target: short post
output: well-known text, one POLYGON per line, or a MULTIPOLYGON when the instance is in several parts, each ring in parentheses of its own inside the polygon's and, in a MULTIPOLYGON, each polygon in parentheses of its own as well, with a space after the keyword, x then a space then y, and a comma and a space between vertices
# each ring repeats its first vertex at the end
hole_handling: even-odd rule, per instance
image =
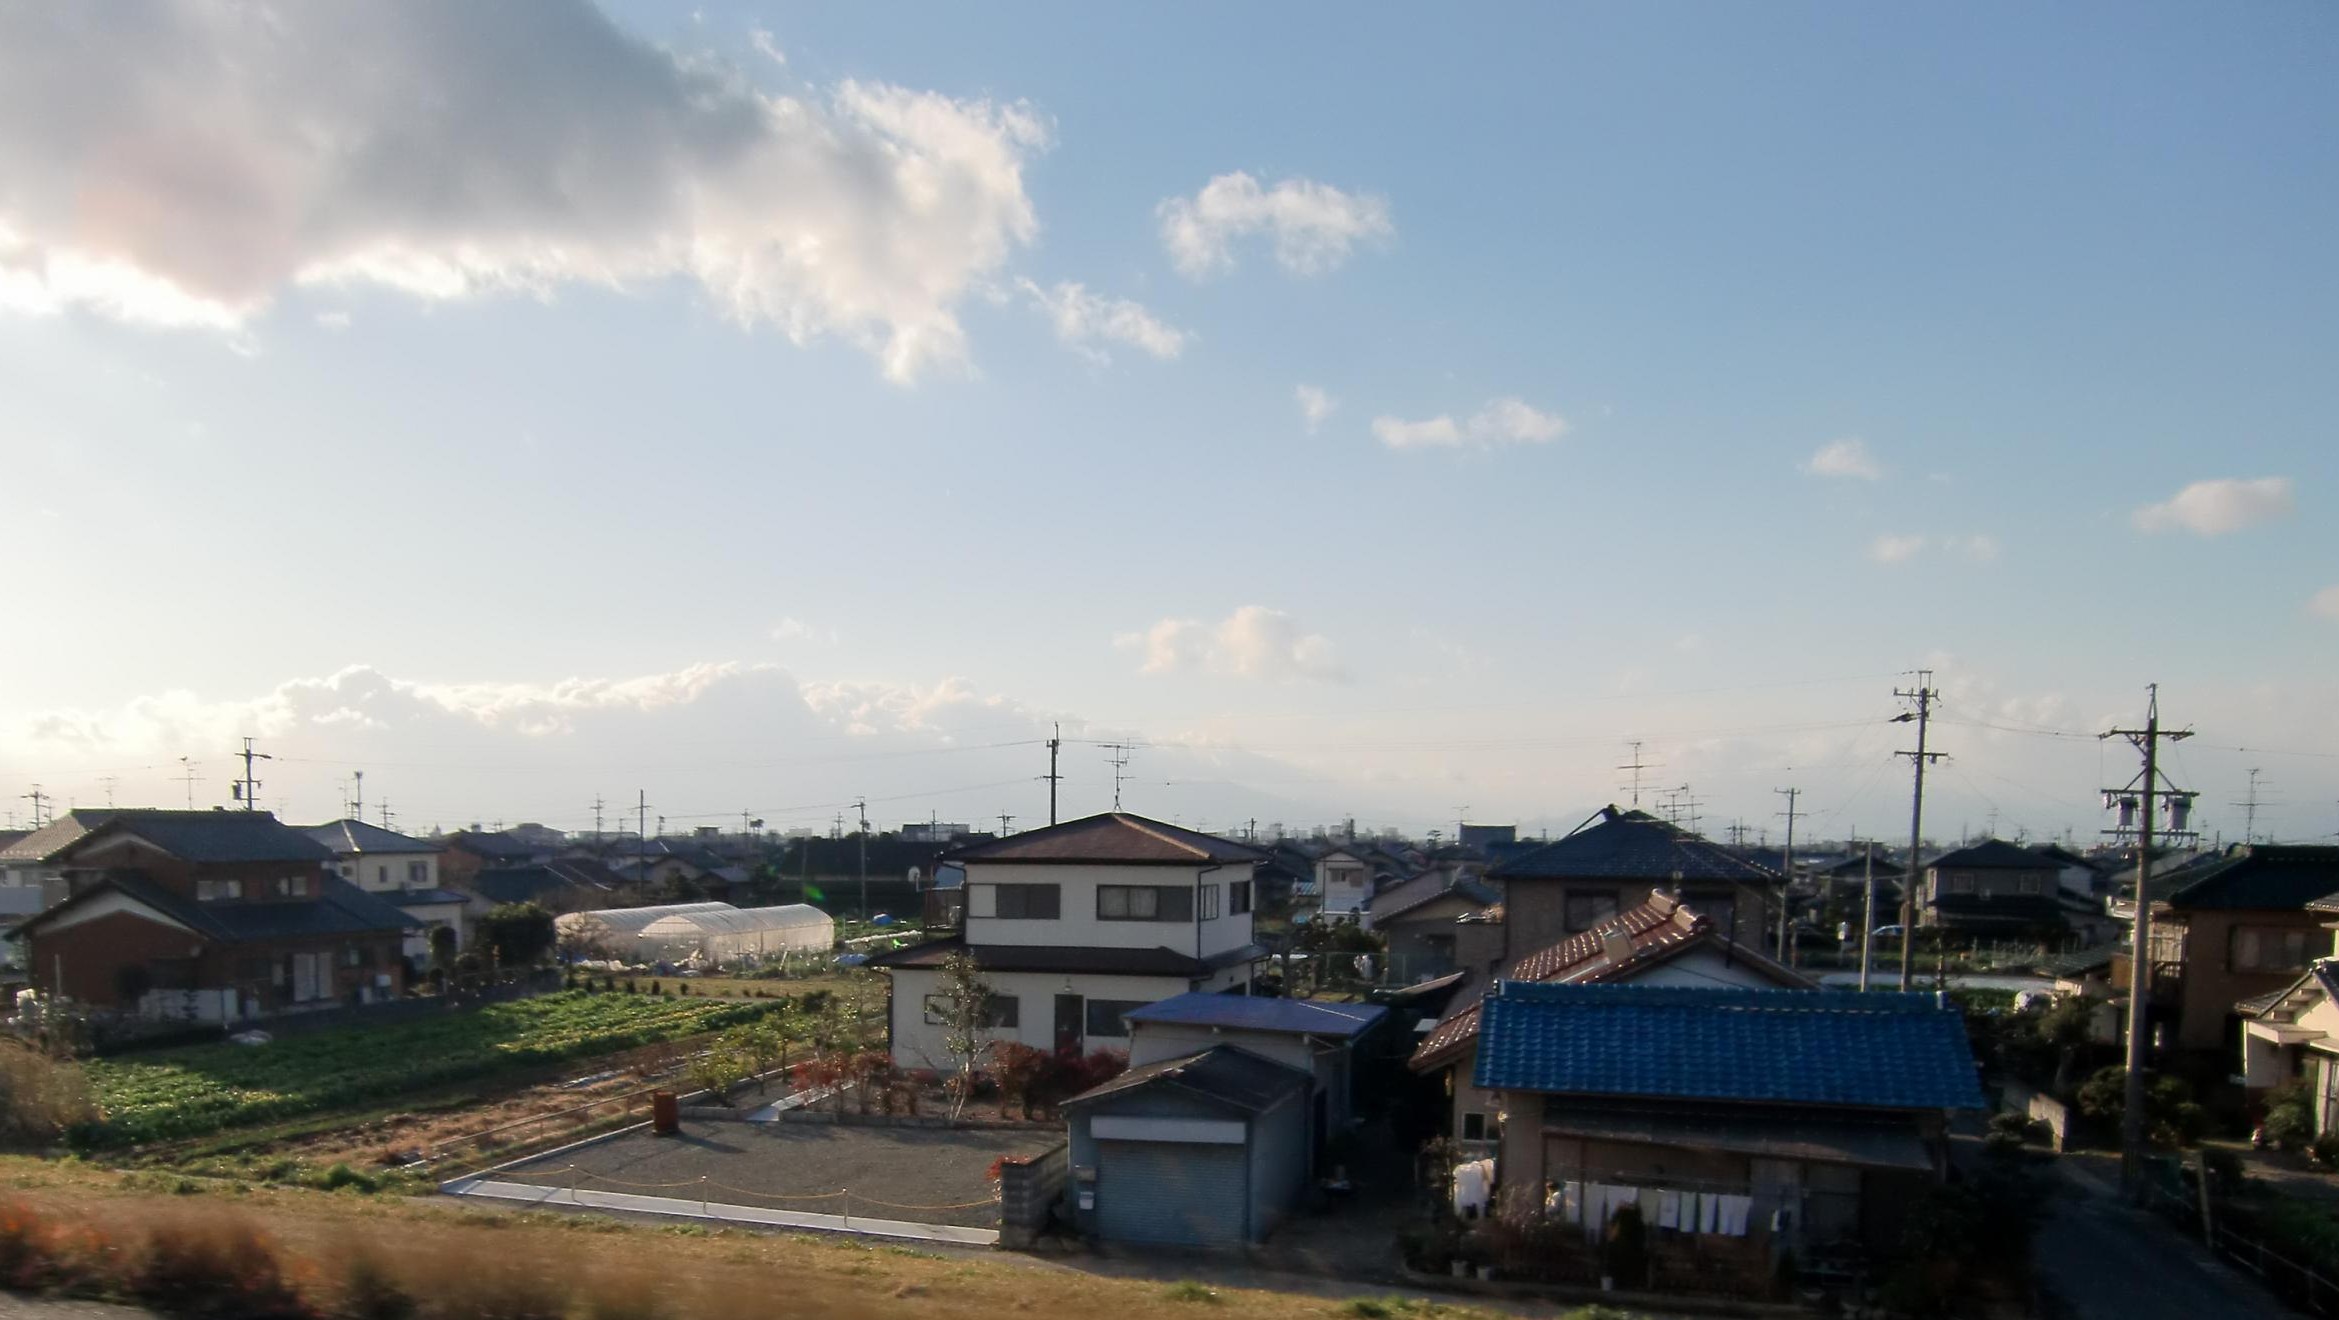
POLYGON ((849 1189, 840 1189, 839 1195, 841 1199, 841 1219, 844 1226, 849 1227, 850 1215, 850 1196, 849 1189))
POLYGON ((703 1174, 700 1179, 702 1195, 702 1215, 707 1213, 709 1207, 708 1176, 703 1174))
POLYGON ((2196 1163, 2199 1209, 2204 1242, 2214 1255, 2216 1243, 2212 1220, 2212 1201, 2209 1170, 2206 1160, 2206 1148, 2196 1148, 2196 1163))

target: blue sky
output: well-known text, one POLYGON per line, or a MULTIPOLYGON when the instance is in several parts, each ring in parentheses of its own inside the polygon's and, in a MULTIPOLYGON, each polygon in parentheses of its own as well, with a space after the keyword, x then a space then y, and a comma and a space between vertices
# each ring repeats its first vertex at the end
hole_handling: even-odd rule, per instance
MULTIPOLYGON (((1191 820, 1362 818, 1420 829, 1472 813, 1563 828, 1612 794, 1631 737, 1706 800, 1703 825, 1776 826, 1771 788, 1798 782, 1831 829, 1898 833, 1891 690, 1928 664, 1948 696, 1949 771, 1927 829, 2094 830, 2096 781, 2119 769, 2083 738, 2162 683, 2210 822, 2236 834, 2247 766, 2267 770, 2262 830, 2300 838, 2339 830, 2339 533, 2333 533, 2339 109, 2328 91, 2339 21, 2326 7, 1485 7, 1458 14, 1320 7, 625 7, 486 21, 458 6, 366 18, 311 10, 289 30, 362 72, 219 85, 204 54, 301 61, 204 7, 152 5, 63 21, 14 13, 0 82, 52 100, 1 135, 0 422, 11 514, 0 527, 29 625, 0 664, 0 779, 72 796, 171 800, 182 754, 221 792, 233 737, 255 732, 287 755, 267 793, 294 816, 329 816, 349 768, 414 805, 406 825, 527 817, 578 825, 593 796, 646 790, 682 818, 747 807, 804 824, 859 793, 952 818, 1045 811, 1027 738, 1059 718, 1085 738, 1143 740, 1130 805, 1191 820), (1211 271, 1164 236, 1179 208, 1205 214, 1211 271), (111 79, 145 91, 124 110, 73 95, 111 79), (1240 173, 1254 190, 1220 216, 1203 190, 1240 173), (736 119, 677 109, 676 79, 736 119)), ((1081 744, 1072 806, 1110 797, 1101 755, 1081 744)))

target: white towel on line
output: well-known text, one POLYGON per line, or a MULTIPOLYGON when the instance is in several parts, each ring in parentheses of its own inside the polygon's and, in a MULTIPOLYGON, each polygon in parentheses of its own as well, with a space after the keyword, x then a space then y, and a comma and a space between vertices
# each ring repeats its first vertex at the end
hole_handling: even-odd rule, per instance
POLYGON ((1728 1195, 1720 1198, 1721 1205, 1718 1217, 1718 1232, 1730 1236, 1745 1236, 1747 1232, 1752 1198, 1744 1195, 1728 1195))
POLYGON ((1678 1229, 1681 1224, 1681 1193, 1674 1191, 1665 1191, 1660 1194, 1656 1223, 1658 1227, 1668 1229, 1678 1229))

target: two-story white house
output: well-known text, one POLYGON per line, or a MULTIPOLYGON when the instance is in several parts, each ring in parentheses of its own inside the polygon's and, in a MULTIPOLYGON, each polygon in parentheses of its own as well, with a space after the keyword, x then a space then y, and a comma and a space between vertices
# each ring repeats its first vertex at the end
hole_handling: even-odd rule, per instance
POLYGON ((945 1044, 948 1004, 940 998, 941 964, 958 949, 972 953, 993 995, 986 1037, 1049 1049, 1128 1048, 1127 1012, 1193 990, 1247 989, 1264 952, 1253 940, 1254 868, 1265 855, 1257 848, 1117 811, 972 845, 944 855, 966 875, 963 934, 879 955, 869 963, 891 977, 890 1048, 899 1067, 946 1072, 955 1065, 945 1044))
POLYGON ((351 818, 301 830, 333 853, 338 873, 357 887, 390 902, 418 924, 404 939, 402 954, 427 969, 433 929, 444 926, 455 931, 458 951, 469 944, 465 918, 468 895, 439 887, 440 846, 351 818))

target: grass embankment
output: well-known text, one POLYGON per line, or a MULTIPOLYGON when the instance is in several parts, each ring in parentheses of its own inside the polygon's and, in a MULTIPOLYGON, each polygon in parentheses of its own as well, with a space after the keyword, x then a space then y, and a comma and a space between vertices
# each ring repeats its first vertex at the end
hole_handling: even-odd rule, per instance
POLYGON ((79 1135, 94 1148, 201 1136, 236 1126, 276 1122, 340 1108, 373 1104, 456 1083, 478 1083, 550 1063, 593 1057, 704 1033, 752 1019, 766 1010, 760 1002, 712 998, 586 993, 561 992, 390 1026, 343 1029, 287 1038, 259 1048, 220 1043, 96 1061, 88 1065, 89 1081, 104 1112, 104 1121, 79 1135))
POLYGON ((165 1196, 141 1192, 135 1179, 70 1162, 0 1159, 0 1196, 16 1207, 0 1214, 0 1284, 139 1300, 168 1313, 303 1316, 406 1315, 421 1320, 492 1315, 516 1320, 618 1317, 706 1320, 783 1315, 952 1320, 980 1317, 1113 1315, 1120 1320, 1189 1320, 1201 1313, 1230 1320, 1323 1320, 1336 1317, 1468 1317, 1488 1312, 1395 1298, 1336 1299, 1256 1290, 1104 1277, 1023 1258, 939 1255, 845 1239, 637 1225, 596 1218, 470 1210, 450 1203, 275 1189, 165 1196))

